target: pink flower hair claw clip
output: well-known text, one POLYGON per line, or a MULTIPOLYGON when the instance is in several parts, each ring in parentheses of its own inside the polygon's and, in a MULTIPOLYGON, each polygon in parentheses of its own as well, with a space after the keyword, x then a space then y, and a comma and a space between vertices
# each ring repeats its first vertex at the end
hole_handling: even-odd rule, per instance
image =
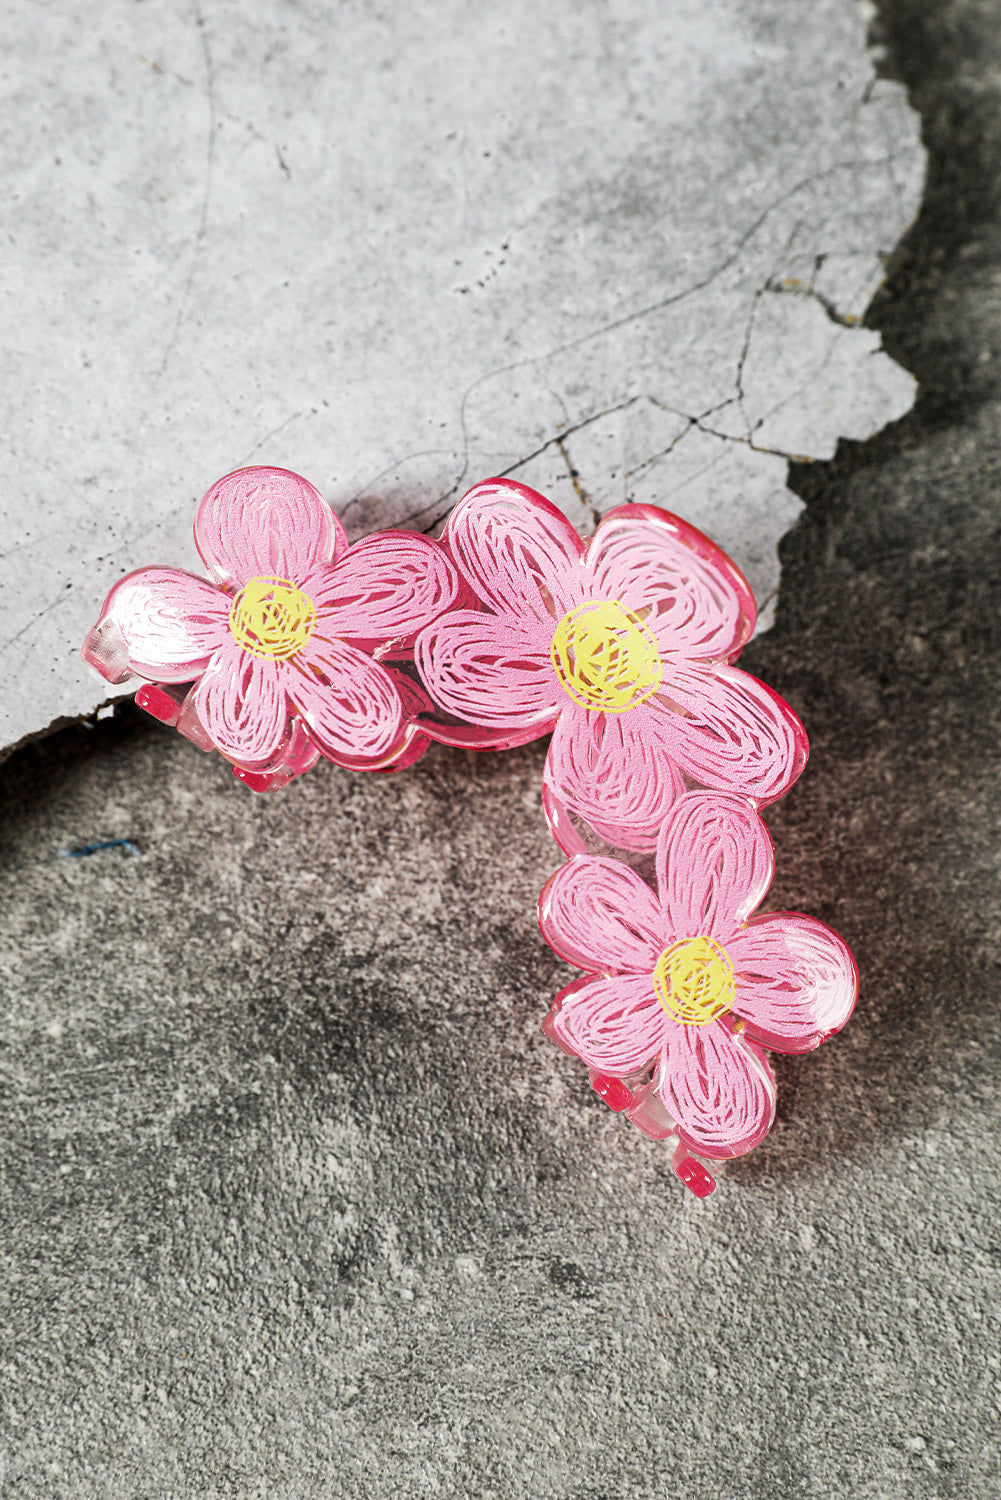
POLYGON ((273 790, 314 766, 320 754, 346 768, 380 770, 411 764, 429 743, 413 726, 413 712, 425 702, 419 690, 385 664, 385 659, 407 654, 418 631, 453 602, 458 582, 451 562, 436 542, 410 532, 385 531, 349 547, 342 525, 311 483, 287 470, 259 467, 236 471, 215 483, 199 504, 194 525, 195 543, 212 581, 175 568, 140 568, 114 586, 84 647, 84 657, 114 684, 138 675, 153 684, 136 695, 139 704, 204 747, 217 749, 254 790, 273 790), (172 685, 193 684, 182 694, 172 685))
POLYGON ((470 605, 450 611, 420 633, 416 660, 431 698, 449 714, 445 721, 421 720, 431 738, 480 748, 516 744, 553 732, 543 780, 544 804, 554 837, 566 853, 580 852, 598 840, 621 850, 652 851, 670 806, 688 785, 740 792, 762 806, 781 796, 799 776, 808 755, 805 731, 790 707, 764 684, 732 665, 753 630, 757 611, 750 586, 724 553, 697 530, 664 510, 631 504, 609 512, 587 544, 549 501, 520 484, 501 479, 478 484, 455 506, 442 538, 464 582, 470 605))
POLYGON ((234 472, 211 487, 197 510, 194 539, 211 578, 163 567, 138 569, 113 587, 82 654, 110 683, 146 678, 136 697, 141 706, 203 747, 218 750, 253 791, 275 791, 325 758, 352 770, 389 771, 416 762, 432 740, 484 750, 505 748, 551 733, 541 793, 549 826, 566 859, 540 897, 540 931, 556 952, 585 973, 557 996, 544 1029, 561 1048, 587 1063, 596 1092, 649 1136, 674 1143, 674 1171, 697 1197, 716 1187, 705 1161, 746 1154, 766 1136, 774 1116, 775 1084, 765 1051, 806 1052, 842 1028, 855 1005, 859 979, 851 953, 834 931, 795 912, 752 915, 773 878, 773 847, 758 811, 791 787, 807 762, 807 736, 789 705, 734 663, 755 625, 755 601, 741 573, 712 542, 681 519, 649 505, 623 506, 607 515, 587 543, 546 499, 512 480, 479 483, 456 505, 439 542, 402 530, 376 533, 349 547, 342 527, 312 484, 287 470, 257 467, 234 472))
POLYGON ((750 1151, 765 1137, 774 1119, 775 1083, 764 1049, 797 1054, 816 1048, 846 1024, 857 998, 858 976, 851 952, 837 934, 814 918, 787 912, 752 915, 770 885, 774 868, 773 844, 764 825, 746 800, 732 795, 690 791, 678 798, 657 840, 655 891, 631 869, 615 859, 575 856, 549 880, 539 899, 540 929, 553 950, 587 974, 557 995, 544 1029, 554 1042, 589 1065, 593 1085, 613 1110, 624 1112, 647 1136, 676 1140, 675 1164, 693 1190, 712 1191, 712 1175, 687 1155, 691 1150, 711 1159, 733 1157, 750 1151))

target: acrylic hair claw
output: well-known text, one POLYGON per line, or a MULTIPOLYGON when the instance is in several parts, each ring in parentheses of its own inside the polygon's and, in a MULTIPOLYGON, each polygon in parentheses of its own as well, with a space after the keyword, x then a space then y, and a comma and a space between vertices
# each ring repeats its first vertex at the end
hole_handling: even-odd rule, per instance
POLYGON ((115 584, 83 649, 84 657, 112 684, 143 678, 136 702, 206 750, 217 750, 253 792, 276 791, 324 758, 350 770, 391 771, 413 765, 431 742, 500 750, 551 733, 541 797, 552 834, 567 859, 541 892, 539 928, 554 951, 584 974, 557 995, 544 1028, 553 1041, 587 1065, 595 1092, 649 1136, 670 1143, 677 1177, 699 1197, 714 1190, 709 1162, 747 1153, 765 1137, 774 1119, 775 1083, 766 1051, 801 1053, 815 1048, 846 1024, 856 1000, 859 980, 851 952, 833 930, 800 913, 755 913, 773 877, 773 846, 758 811, 787 792, 805 765, 809 746, 799 718, 776 693, 734 664, 755 625, 755 600, 743 575, 714 543, 677 516, 645 504, 610 511, 587 542, 545 498, 511 480, 478 483, 455 507, 439 541, 405 531, 378 532, 349 547, 341 524, 311 483, 284 469, 257 467, 237 471, 214 484, 197 509, 194 538, 209 578, 167 567, 140 568, 115 584))
POLYGON ((775 1083, 764 1049, 796 1054, 814 1049, 846 1023, 856 1000, 857 974, 851 953, 837 934, 814 918, 787 912, 752 915, 772 881, 773 845, 762 821, 744 798, 711 792, 687 792, 678 799, 660 833, 656 855, 656 890, 615 859, 575 856, 546 884, 539 902, 540 929, 552 949, 586 974, 558 994, 544 1028, 552 1040, 587 1064, 600 1094, 648 1135, 715 1159, 745 1154, 763 1139, 774 1119, 775 1083))
POLYGON ((453 566, 437 543, 409 532, 385 531, 349 547, 342 525, 313 486, 290 471, 272 468, 243 469, 216 482, 200 503, 194 522, 195 543, 212 579, 164 567, 139 569, 115 584, 84 647, 84 657, 113 683, 137 675, 157 684, 157 691, 141 690, 141 705, 204 747, 217 749, 259 791, 310 769, 320 755, 350 769, 380 769, 411 762, 415 730, 408 704, 414 690, 404 690, 385 659, 407 651, 418 631, 453 602, 458 584, 453 566), (169 686, 190 683, 182 700, 169 686))
POLYGON ((562 513, 534 492, 511 481, 495 480, 476 486, 455 506, 442 538, 471 597, 472 607, 451 609, 420 633, 416 661, 431 697, 454 722, 423 725, 432 738, 479 747, 515 744, 553 732, 544 773, 544 798, 554 835, 566 853, 585 847, 574 825, 581 822, 612 847, 652 851, 669 807, 686 784, 742 793, 761 806, 783 795, 806 762, 807 742, 802 725, 787 704, 757 679, 731 665, 754 628, 757 609, 747 581, 718 547, 679 518, 647 505, 623 506, 607 514, 588 544, 582 541, 562 513))

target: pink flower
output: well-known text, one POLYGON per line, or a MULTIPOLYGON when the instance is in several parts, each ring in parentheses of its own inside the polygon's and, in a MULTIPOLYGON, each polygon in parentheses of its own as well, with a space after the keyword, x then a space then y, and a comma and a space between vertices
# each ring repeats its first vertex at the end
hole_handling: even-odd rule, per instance
POLYGON ((307 762, 300 725, 325 756, 343 766, 375 769, 405 758, 415 737, 396 678, 373 656, 407 653, 418 631, 453 602, 458 587, 454 568, 440 546, 422 536, 394 530, 370 536, 349 548, 343 528, 317 490, 304 479, 284 469, 257 467, 236 471, 214 484, 199 505, 194 527, 196 546, 215 582, 173 568, 143 568, 122 579, 110 592, 100 620, 85 643, 84 656, 111 681, 123 681, 133 673, 159 683, 196 682, 185 707, 219 752, 245 769, 265 771, 307 762))
POLYGON ((605 1078, 624 1079, 635 1102, 655 1094, 665 1124, 661 1136, 675 1129, 683 1143, 707 1157, 728 1157, 749 1151, 766 1135, 774 1115, 774 1083, 762 1046, 790 1054, 814 1049, 846 1023, 856 1002, 858 978, 852 954, 837 934, 814 918, 787 912, 749 916, 765 894, 773 874, 773 846, 763 823, 747 802, 737 796, 690 792, 679 797, 658 841, 656 860, 658 895, 628 866, 609 858, 576 856, 552 877, 540 896, 540 927, 547 942, 567 961, 589 972, 558 995, 544 1027, 551 1039, 605 1078))
POLYGON ((572 821, 579 818, 614 847, 651 850, 672 803, 687 784, 740 792, 762 806, 783 795, 802 770, 807 752, 806 732, 788 705, 761 682, 731 665, 752 631, 756 612, 752 593, 740 572, 706 536, 667 512, 647 505, 623 506, 607 514, 586 546, 563 515, 541 496, 514 481, 495 479, 476 486, 455 507, 442 538, 467 586, 471 607, 455 609, 420 633, 414 654, 425 683, 444 714, 420 727, 434 739, 477 747, 518 744, 553 730, 544 776, 544 800, 554 835, 566 853, 582 852, 586 847, 572 821))

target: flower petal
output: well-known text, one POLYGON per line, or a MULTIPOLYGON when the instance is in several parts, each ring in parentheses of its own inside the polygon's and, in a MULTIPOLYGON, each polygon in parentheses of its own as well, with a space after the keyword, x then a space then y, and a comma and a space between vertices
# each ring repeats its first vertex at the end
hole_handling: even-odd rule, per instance
POLYGON ((669 512, 650 505, 628 505, 611 510, 601 522, 587 550, 585 573, 596 598, 614 600, 642 617, 663 651, 697 659, 734 658, 750 636, 756 619, 756 604, 749 584, 727 555, 702 533, 669 512))
POLYGON ((613 977, 586 978, 568 986, 556 998, 545 1025, 546 1032, 555 1043, 597 1070, 616 1076, 633 1074, 647 1066, 663 1045, 669 1022, 655 996, 650 975, 618 975, 613 977))
POLYGON ((785 1054, 811 1051, 844 1026, 851 1014, 858 995, 858 973, 851 951, 837 933, 816 919, 797 913, 768 913, 754 919, 726 944, 736 972, 737 988, 734 1011, 745 1020, 748 1037, 785 1054))
POLYGON ((660 904, 649 886, 631 868, 612 858, 575 856, 549 879, 539 898, 539 926, 545 940, 562 957, 575 966, 598 973, 625 972, 642 973, 648 980, 665 945, 662 935, 663 920, 660 904))
POLYGON ((696 663, 671 668, 660 693, 649 702, 667 716, 662 731, 679 766, 696 782, 718 790, 740 792, 764 806, 782 796, 801 774, 808 755, 808 740, 802 724, 787 702, 750 674, 724 664, 716 668, 696 663))
POLYGON ((306 479, 285 469, 257 466, 235 471, 216 482, 201 500, 194 523, 195 545, 214 578, 231 588, 241 588, 250 578, 262 576, 299 581, 348 547, 343 527, 319 493, 306 479))
POLYGON ((213 653, 230 639, 227 624, 231 600, 206 580, 182 570, 149 567, 137 570, 120 580, 110 591, 102 612, 102 624, 112 619, 125 643, 133 672, 150 680, 170 682, 190 681, 206 668, 213 653))
POLYGON ((460 500, 448 519, 443 538, 454 560, 479 597, 499 613, 523 616, 548 623, 550 636, 555 623, 580 599, 582 542, 573 526, 555 506, 528 487, 506 479, 491 479, 474 487, 460 500))
POLYGON ((718 1159, 744 1154, 759 1144, 773 1124, 775 1105, 775 1082, 767 1061, 759 1049, 735 1035, 721 1022, 705 1026, 686 1026, 669 1024, 671 1030, 661 1066, 656 1090, 670 1116, 677 1122, 682 1140, 700 1154, 718 1159))
MULTIPOLYGON (((602 714, 568 702, 556 726, 544 769, 545 806, 554 838, 564 848, 565 814, 581 819, 611 845, 623 849, 639 851, 655 849, 659 830, 684 785, 659 729, 665 717, 662 713, 651 714, 644 704, 624 714, 602 714)), ((571 832, 574 847, 564 852, 576 852, 577 841, 571 832)))
POLYGON ((451 606, 459 587, 455 567, 442 547, 427 537, 406 531, 385 531, 365 538, 349 548, 334 566, 304 579, 301 586, 314 602, 318 615, 317 635, 324 639, 345 638, 369 650, 384 643, 404 644, 451 606))
POLYGON ((419 634, 415 647, 415 661, 433 700, 448 713, 485 728, 533 729, 539 736, 550 729, 566 697, 556 679, 546 639, 540 640, 539 629, 514 617, 470 610, 454 610, 419 634))
POLYGON ((663 829, 657 848, 657 882, 671 937, 676 940, 699 936, 714 937, 726 946, 735 930, 759 903, 770 885, 774 870, 774 850, 769 833, 748 800, 720 793, 688 792, 679 799, 663 829))
POLYGON ((285 690, 286 681, 284 669, 273 659, 257 657, 243 651, 234 640, 217 651, 190 696, 192 708, 217 749, 227 758, 249 768, 256 768, 273 762, 287 736, 290 715, 285 690))
POLYGON ((289 664, 288 691, 309 732, 326 757, 342 765, 371 768, 402 751, 408 738, 400 695, 388 671, 358 649, 342 641, 321 641, 315 635, 289 664))

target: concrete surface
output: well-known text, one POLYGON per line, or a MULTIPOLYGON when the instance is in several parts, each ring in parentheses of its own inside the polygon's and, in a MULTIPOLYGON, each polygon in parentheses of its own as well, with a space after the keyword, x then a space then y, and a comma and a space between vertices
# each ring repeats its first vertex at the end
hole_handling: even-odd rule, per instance
POLYGON ((0 157, 5 185, 0 300, 7 356, 0 378, 5 444, 0 563, 5 612, 0 641, 0 749, 101 703, 107 690, 79 661, 79 644, 120 573, 151 563, 197 564, 190 533, 193 503, 218 476, 254 460, 304 472, 341 511, 352 535, 397 522, 429 527, 474 480, 504 471, 542 488, 588 531, 596 514, 625 499, 666 500, 716 536, 745 568, 768 617, 779 574, 775 545, 800 509, 786 483, 787 453, 829 458, 839 436, 866 437, 911 406, 914 381, 858 322, 883 274, 883 260, 917 212, 924 165, 916 118, 897 82, 877 79, 864 43, 868 10, 853 0, 547 0, 419 0, 406 6, 216 0, 14 2, 0 62, 0 157))
POLYGON ((921 382, 915 411, 869 444, 842 443, 835 460, 793 470, 806 510, 785 544, 778 624, 743 660, 789 697, 810 728, 814 753, 802 782, 770 818, 780 854, 773 900, 831 920, 855 946, 864 979, 860 1010, 844 1035, 812 1057, 778 1060, 779 1122, 764 1147, 727 1171, 714 1198, 697 1204, 673 1180, 661 1152, 603 1109, 575 1064, 546 1045, 538 1024, 565 971, 535 934, 532 903, 556 856, 537 809, 542 746, 479 759, 439 750, 398 780, 320 771, 273 800, 251 799, 218 763, 127 712, 22 749, 4 765, 0 871, 4 915, 0 1493, 14 1497, 538 1497, 663 1500, 992 1500, 999 1494, 999 1166, 1001 742, 1001 193, 1001 11, 979 0, 886 0, 880 15, 889 60, 921 114, 931 162, 926 204, 872 313, 889 353, 921 382), (100 838, 132 838, 142 856, 111 850, 75 862, 59 852, 100 838))

